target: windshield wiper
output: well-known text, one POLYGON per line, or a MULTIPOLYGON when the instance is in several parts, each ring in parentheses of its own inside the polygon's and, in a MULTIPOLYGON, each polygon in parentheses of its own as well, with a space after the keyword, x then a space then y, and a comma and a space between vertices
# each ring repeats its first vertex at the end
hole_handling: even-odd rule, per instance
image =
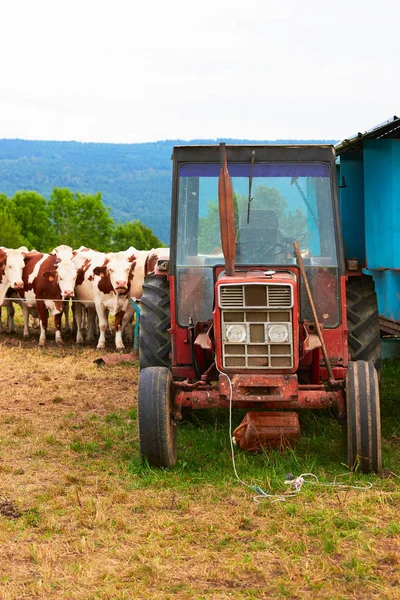
POLYGON ((249 179, 249 186, 248 201, 247 220, 247 224, 249 224, 250 214, 250 206, 253 199, 251 195, 252 189, 252 185, 253 173, 255 158, 255 150, 252 151, 251 163, 249 179))

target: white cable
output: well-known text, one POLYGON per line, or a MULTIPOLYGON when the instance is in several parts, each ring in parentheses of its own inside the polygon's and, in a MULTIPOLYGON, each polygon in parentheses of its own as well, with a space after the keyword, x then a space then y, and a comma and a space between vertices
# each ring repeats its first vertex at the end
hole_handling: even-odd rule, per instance
MULTIPOLYGON (((266 500, 273 502, 283 502, 298 495, 301 491, 303 485, 308 484, 323 487, 335 487, 343 489, 354 489, 364 491, 371 489, 373 484, 370 482, 363 486, 333 482, 321 483, 316 475, 312 473, 304 473, 296 478, 289 478, 284 481, 285 485, 291 486, 292 491, 288 491, 281 494, 271 494, 265 491, 257 485, 246 483, 239 477, 236 466, 232 430, 232 410, 233 392, 231 379, 227 374, 219 370, 216 364, 217 371, 226 377, 229 383, 229 433, 232 463, 235 475, 238 481, 246 487, 259 492, 253 499, 254 502, 261 503, 266 500)), ((338 476, 348 475, 346 473, 338 476)))

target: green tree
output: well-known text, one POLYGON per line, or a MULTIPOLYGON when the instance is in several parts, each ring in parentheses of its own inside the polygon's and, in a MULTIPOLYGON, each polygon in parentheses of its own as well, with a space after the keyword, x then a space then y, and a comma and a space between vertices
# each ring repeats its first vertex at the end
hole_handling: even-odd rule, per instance
POLYGON ((0 193, 0 246, 3 246, 11 248, 17 248, 22 245, 26 245, 26 242, 21 233, 21 229, 17 222, 14 219, 11 213, 11 200, 5 195, 0 193))
POLYGON ((34 248, 41 251, 50 251, 54 245, 54 230, 50 218, 47 202, 44 197, 33 191, 20 191, 15 193, 10 202, 10 212, 14 220, 20 228, 21 234, 26 239, 26 244, 30 249, 34 248))
POLYGON ((115 227, 114 219, 109 215, 110 209, 104 206, 101 193, 87 195, 64 188, 54 188, 49 201, 49 211, 56 235, 57 244, 66 244, 74 248, 83 245, 101 251, 109 251, 115 227))
POLYGON ((152 230, 147 227, 138 220, 130 221, 116 226, 113 235, 113 240, 112 247, 114 251, 121 251, 126 249, 131 246, 135 247, 138 250, 147 250, 154 248, 164 247, 164 244, 153 234, 152 230))

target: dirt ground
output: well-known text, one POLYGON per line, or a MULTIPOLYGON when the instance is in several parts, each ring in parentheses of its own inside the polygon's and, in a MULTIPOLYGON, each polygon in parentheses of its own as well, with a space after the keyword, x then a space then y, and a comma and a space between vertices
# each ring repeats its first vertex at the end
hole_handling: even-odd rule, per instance
POLYGON ((193 598, 221 599, 232 598, 399 598, 400 529, 398 525, 399 496, 390 481, 371 498, 353 491, 339 498, 336 494, 306 492, 300 503, 255 505, 247 490, 230 482, 201 483, 201 462, 196 466, 196 483, 190 484, 190 475, 179 485, 179 468, 184 475, 185 461, 181 461, 175 473, 146 471, 139 464, 136 416, 137 365, 131 363, 100 367, 93 362, 100 354, 92 348, 77 349, 68 337, 63 348, 50 341, 44 350, 36 346, 37 338, 25 343, 19 335, 0 335, 0 600, 61 599, 86 600, 90 599, 193 598))

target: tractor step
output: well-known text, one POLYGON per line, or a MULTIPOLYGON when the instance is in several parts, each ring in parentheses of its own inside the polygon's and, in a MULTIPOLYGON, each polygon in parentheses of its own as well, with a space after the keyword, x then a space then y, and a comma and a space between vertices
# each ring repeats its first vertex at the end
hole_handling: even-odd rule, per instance
POLYGON ((277 447, 282 448, 292 446, 294 441, 300 437, 300 426, 297 412, 271 412, 248 412, 245 416, 242 422, 234 431, 234 437, 238 446, 243 450, 251 452, 256 452, 260 450, 264 447, 277 447))

